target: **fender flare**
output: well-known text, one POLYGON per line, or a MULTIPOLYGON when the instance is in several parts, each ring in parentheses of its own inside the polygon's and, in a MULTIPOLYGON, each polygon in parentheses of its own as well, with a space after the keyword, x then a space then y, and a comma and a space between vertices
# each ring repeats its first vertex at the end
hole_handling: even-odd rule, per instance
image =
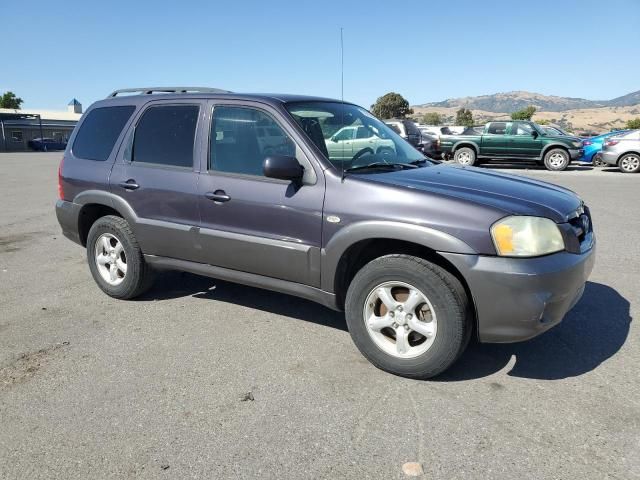
POLYGON ((476 152, 477 157, 480 153, 480 147, 477 143, 476 141, 466 140, 460 140, 453 145, 451 149, 451 154, 455 153, 456 149, 457 149, 466 144, 472 145, 476 152))
POLYGON ((540 160, 544 159, 545 156, 548 151, 554 148, 559 148, 565 150, 568 154, 569 152, 570 147, 562 143, 556 142, 558 143, 552 143, 545 146, 544 146, 542 150, 539 158, 540 160))
POLYGON ((326 291, 333 292, 335 279, 340 261, 348 248, 363 240, 377 239, 398 240, 413 243, 437 251, 465 254, 478 254, 475 250, 463 241, 447 233, 432 228, 392 221, 363 221, 346 226, 334 235, 321 251, 321 288, 326 291))
POLYGON ((121 197, 106 191, 98 190, 87 190, 80 193, 73 199, 73 203, 83 206, 90 204, 95 204, 104 205, 112 208, 121 214, 123 218, 127 221, 132 228, 134 228, 138 221, 138 217, 132 207, 121 197))

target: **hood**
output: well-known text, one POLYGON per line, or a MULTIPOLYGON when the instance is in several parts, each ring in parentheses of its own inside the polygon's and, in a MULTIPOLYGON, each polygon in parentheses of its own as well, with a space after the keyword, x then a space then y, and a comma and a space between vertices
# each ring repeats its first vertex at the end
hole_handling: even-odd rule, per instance
POLYGON ((585 139, 576 136, 568 135, 545 135, 544 138, 548 139, 564 141, 581 142, 585 139))
POLYGON ((478 168, 440 164, 435 166, 400 171, 361 175, 362 180, 378 182, 437 195, 452 197, 501 210, 507 215, 511 214, 547 217, 558 223, 565 222, 582 204, 581 199, 572 191, 556 185, 519 176, 493 172, 478 168))

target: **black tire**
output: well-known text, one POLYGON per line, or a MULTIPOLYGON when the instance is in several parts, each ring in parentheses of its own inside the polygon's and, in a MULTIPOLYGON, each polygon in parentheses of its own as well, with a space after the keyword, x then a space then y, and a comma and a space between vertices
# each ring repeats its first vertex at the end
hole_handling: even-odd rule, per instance
POLYGON ((620 157, 618 164, 620 171, 624 173, 640 173, 640 155, 633 153, 629 153, 620 157))
POLYGON ((570 157, 567 151, 560 148, 553 148, 546 153, 544 157, 544 164, 546 169, 552 171, 561 171, 565 170, 568 166, 570 162, 570 157), (556 160, 560 157, 562 157, 562 161, 556 160))
POLYGON ((457 278, 442 268, 421 258, 399 254, 382 256, 370 262, 357 273, 349 286, 345 301, 345 312, 348 328, 354 342, 363 355, 375 366, 385 371, 402 376, 417 379, 425 379, 433 377, 443 372, 457 360, 467 346, 471 334, 472 326, 469 303, 464 289, 457 278), (365 324, 364 311, 367 298, 374 289, 385 282, 401 282, 414 286, 426 295, 432 305, 437 317, 437 331, 432 344, 426 351, 412 358, 400 358, 383 351, 374 341, 365 324))
POLYGON ((602 159, 602 155, 601 153, 597 153, 592 157, 592 162, 593 166, 598 167, 602 167, 609 166, 602 159))
POLYGON ((454 161, 462 165, 469 166, 473 166, 476 162, 477 156, 475 150, 469 147, 464 147, 457 149, 454 153, 454 161))
POLYGON ((137 241, 127 221, 120 217, 111 215, 98 218, 91 227, 87 239, 87 257, 90 270, 93 277, 100 289, 113 298, 122 299, 129 299, 139 296, 150 288, 155 276, 153 270, 146 263, 137 241), (127 268, 122 280, 118 285, 112 285, 105 281, 99 272, 96 257, 96 243, 103 234, 110 234, 116 237, 122 244, 127 268))

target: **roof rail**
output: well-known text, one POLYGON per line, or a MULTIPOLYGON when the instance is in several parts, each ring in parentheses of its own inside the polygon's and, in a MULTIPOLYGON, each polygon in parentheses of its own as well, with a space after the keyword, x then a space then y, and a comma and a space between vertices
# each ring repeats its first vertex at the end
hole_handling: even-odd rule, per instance
POLYGON ((107 98, 114 97, 124 93, 137 94, 143 94, 148 95, 156 93, 232 93, 229 91, 215 88, 203 87, 142 87, 140 88, 135 88, 119 89, 112 92, 107 98))

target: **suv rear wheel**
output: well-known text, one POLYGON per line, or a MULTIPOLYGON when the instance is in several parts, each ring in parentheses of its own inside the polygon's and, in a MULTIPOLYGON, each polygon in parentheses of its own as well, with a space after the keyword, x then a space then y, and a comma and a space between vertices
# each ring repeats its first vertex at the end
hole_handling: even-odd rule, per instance
POLYGON ((89 267, 93 277, 100 288, 109 296, 120 299, 128 299, 133 298, 145 292, 151 286, 153 279, 153 273, 144 261, 144 257, 128 223, 122 218, 110 215, 98 219, 92 226, 89 232, 87 240, 87 255, 89 267))
POLYGON ((640 172, 640 155, 634 153, 630 153, 622 156, 618 163, 620 170, 625 173, 636 173, 640 172))
POLYGON ((454 154, 454 160, 458 163, 462 165, 471 166, 475 164, 476 160, 476 155, 475 151, 471 148, 467 147, 463 147, 456 150, 454 154))
POLYGON ((471 325, 468 315, 468 300, 464 289, 458 280, 446 270, 421 258, 405 255, 388 255, 371 261, 357 273, 349 287, 345 301, 346 321, 354 342, 365 357, 380 369, 410 378, 425 379, 438 375, 452 365, 464 350, 470 337, 471 325))
POLYGON ((568 166, 570 162, 569 154, 565 150, 556 148, 551 150, 545 154, 544 160, 544 164, 547 169, 553 171, 560 171, 565 170, 568 166))

